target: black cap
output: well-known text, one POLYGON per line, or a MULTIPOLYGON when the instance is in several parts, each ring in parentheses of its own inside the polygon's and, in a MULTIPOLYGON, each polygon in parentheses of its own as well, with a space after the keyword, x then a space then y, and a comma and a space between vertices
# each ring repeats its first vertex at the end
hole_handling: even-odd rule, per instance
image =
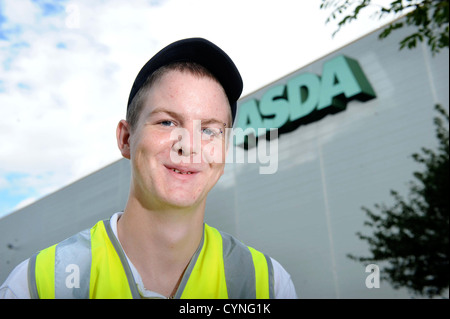
POLYGON ((237 68, 229 56, 220 48, 208 40, 201 38, 190 38, 177 41, 167 46, 156 54, 142 67, 135 80, 130 93, 128 101, 128 108, 136 94, 151 74, 161 67, 176 62, 194 62, 203 66, 215 76, 222 86, 228 98, 231 107, 232 119, 233 123, 235 118, 237 101, 242 93, 243 85, 242 79, 237 68))

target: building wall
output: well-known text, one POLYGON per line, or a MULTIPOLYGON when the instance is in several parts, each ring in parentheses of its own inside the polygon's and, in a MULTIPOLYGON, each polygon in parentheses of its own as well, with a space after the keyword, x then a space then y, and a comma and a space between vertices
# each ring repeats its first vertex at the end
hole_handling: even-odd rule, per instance
POLYGON ((242 99, 241 105, 250 99, 260 99, 268 89, 287 82, 301 73, 310 72, 321 75, 324 62, 342 54, 357 60, 375 91, 376 98, 365 102, 355 101, 349 102, 345 110, 300 127, 289 133, 281 134, 278 139, 278 170, 274 175, 259 174, 259 164, 229 164, 221 181, 209 196, 206 221, 236 235, 247 244, 268 253, 280 262, 292 276, 300 298, 410 298, 406 290, 395 290, 383 280, 379 288, 368 289, 365 284, 366 276, 365 265, 350 260, 346 254, 369 256, 368 245, 354 234, 359 231, 370 235, 370 228, 363 226, 366 216, 361 207, 373 208, 376 203, 392 204, 391 188, 407 196, 407 182, 413 179, 413 171, 422 169, 410 156, 425 146, 434 148, 437 144, 433 119, 437 114, 433 105, 439 101, 448 111, 449 102, 448 89, 448 49, 433 58, 424 45, 412 50, 398 50, 398 43, 407 33, 404 29, 381 41, 377 39, 378 33, 372 34, 301 69, 242 99))
MULTIPOLYGON (((395 290, 386 282, 382 281, 380 288, 368 289, 365 284, 366 277, 365 266, 349 259, 346 254, 368 255, 368 246, 357 238, 356 232, 370 233, 370 229, 364 226, 365 214, 361 207, 373 208, 376 203, 393 203, 389 193, 392 188, 406 196, 413 171, 420 169, 410 156, 424 146, 433 147, 437 145, 433 119, 437 114, 432 106, 439 101, 447 110, 449 106, 448 87, 449 83, 448 50, 433 57, 424 45, 412 50, 398 50, 398 42, 407 34, 405 30, 399 30, 380 42, 375 32, 241 99, 240 105, 251 99, 260 99, 269 88, 282 84, 302 73, 309 72, 321 75, 324 63, 341 54, 357 60, 375 91, 377 97, 366 102, 350 101, 344 110, 280 135, 276 141, 278 149, 277 170, 274 174, 260 174, 260 168, 268 165, 260 163, 236 162, 257 151, 257 147, 246 151, 238 147, 229 155, 224 175, 208 197, 205 221, 209 224, 237 236, 245 243, 267 253, 280 262, 292 276, 299 298, 409 298, 406 290, 395 290)), ((130 168, 128 160, 120 160, 0 220, 0 282, 4 280, 13 267, 36 251, 59 241, 124 208, 127 199, 130 177, 130 168)))

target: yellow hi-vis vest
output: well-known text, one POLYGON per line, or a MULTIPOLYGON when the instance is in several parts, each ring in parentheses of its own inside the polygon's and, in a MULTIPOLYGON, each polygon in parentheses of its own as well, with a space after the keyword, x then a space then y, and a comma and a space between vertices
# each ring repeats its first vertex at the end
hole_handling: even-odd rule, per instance
MULTIPOLYGON (((41 251, 30 258, 28 270, 28 281, 31 298, 51 299, 56 298, 103 298, 141 298, 134 279, 125 254, 111 228, 109 220, 99 221, 95 226, 41 251)), ((219 231, 214 228, 204 224, 204 231, 200 245, 193 256, 183 276, 174 298, 201 299, 220 299, 233 298, 237 299, 274 298, 273 266, 269 257, 254 249, 243 244, 231 235, 219 231)))

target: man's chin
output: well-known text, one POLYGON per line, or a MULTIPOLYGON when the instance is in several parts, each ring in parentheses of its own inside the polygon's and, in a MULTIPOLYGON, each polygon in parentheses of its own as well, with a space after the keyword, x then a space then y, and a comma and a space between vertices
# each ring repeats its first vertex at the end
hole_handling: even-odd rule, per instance
POLYGON ((183 196, 170 196, 169 198, 165 198, 164 202, 161 204, 164 205, 169 209, 171 208, 174 209, 182 209, 186 210, 193 209, 200 206, 202 201, 200 199, 191 197, 186 197, 184 193, 183 196))

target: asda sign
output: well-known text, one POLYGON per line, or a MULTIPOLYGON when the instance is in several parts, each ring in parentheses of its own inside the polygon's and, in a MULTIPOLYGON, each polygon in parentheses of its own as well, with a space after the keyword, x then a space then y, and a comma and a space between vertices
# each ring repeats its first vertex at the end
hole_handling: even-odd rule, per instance
POLYGON ((327 61, 323 65, 322 76, 307 72, 298 75, 288 80, 286 84, 275 85, 267 89, 260 100, 251 99, 240 104, 234 132, 234 144, 242 146, 249 144, 247 139, 251 134, 255 137, 265 135, 267 131, 278 129, 279 134, 291 131, 304 124, 319 120, 328 114, 336 113, 345 109, 348 102, 354 99, 361 101, 367 101, 376 97, 374 91, 358 62, 354 59, 341 55, 327 61))

